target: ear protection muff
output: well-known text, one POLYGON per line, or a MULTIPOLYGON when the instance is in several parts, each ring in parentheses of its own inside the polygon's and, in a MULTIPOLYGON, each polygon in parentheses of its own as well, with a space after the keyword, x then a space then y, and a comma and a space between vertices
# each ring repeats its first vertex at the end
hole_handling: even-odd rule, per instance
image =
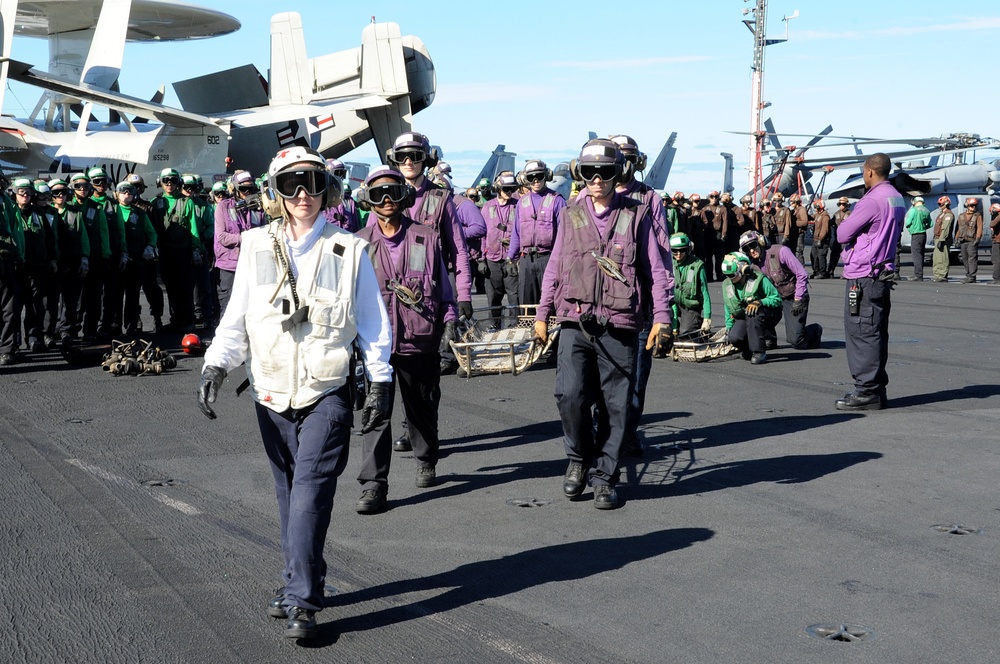
POLYGON ((261 193, 261 206, 268 219, 281 219, 283 207, 282 199, 276 195, 270 187, 268 181, 262 182, 261 193))

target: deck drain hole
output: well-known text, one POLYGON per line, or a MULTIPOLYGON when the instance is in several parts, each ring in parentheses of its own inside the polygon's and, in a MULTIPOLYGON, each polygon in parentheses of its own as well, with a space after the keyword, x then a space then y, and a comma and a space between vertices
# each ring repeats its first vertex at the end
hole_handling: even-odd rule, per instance
POLYGON ((807 633, 817 638, 829 641, 849 643, 854 643, 874 638, 874 632, 868 628, 862 626, 842 624, 815 624, 806 628, 807 633))
POLYGON ((79 424, 88 424, 92 422, 92 418, 72 418, 67 420, 68 423, 79 424))
POLYGON ((980 532, 980 529, 972 527, 954 524, 940 524, 932 526, 933 529, 943 533, 958 535, 976 534, 976 533, 980 532))
POLYGON ((175 486, 179 483, 177 480, 170 478, 161 478, 157 479, 153 479, 142 481, 141 485, 148 487, 154 487, 175 486))
POLYGON ((509 402, 514 401, 514 399, 506 397, 493 397, 488 400, 495 402, 509 402))
POLYGON ((527 508, 543 507, 551 503, 551 500, 546 500, 534 498, 526 498, 524 499, 511 499, 506 501, 506 505, 518 507, 527 508))

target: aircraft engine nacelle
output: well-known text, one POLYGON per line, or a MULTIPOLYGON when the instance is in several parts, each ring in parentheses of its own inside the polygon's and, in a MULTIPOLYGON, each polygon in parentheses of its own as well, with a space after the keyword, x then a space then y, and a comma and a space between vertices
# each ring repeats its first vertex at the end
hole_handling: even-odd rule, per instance
POLYGON ((957 193, 985 192, 988 186, 993 182, 990 171, 984 166, 980 164, 969 164, 967 165, 954 165, 919 174, 914 174, 915 178, 930 184, 930 195, 957 193))

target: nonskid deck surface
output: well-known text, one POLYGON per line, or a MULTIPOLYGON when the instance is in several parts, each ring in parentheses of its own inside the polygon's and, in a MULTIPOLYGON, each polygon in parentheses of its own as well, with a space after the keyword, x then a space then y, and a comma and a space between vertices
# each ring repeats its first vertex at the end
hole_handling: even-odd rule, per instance
POLYGON ((566 463, 556 402, 553 364, 539 363, 520 375, 445 376, 442 380, 440 485, 417 490, 412 454, 393 454, 386 514, 357 515, 358 437, 338 489, 327 546, 329 607, 319 615, 323 635, 310 649, 281 638, 283 624, 265 614, 282 566, 272 482, 248 395, 233 396, 243 374, 232 371, 217 405, 219 420, 208 422, 194 404, 200 361, 189 357, 163 376, 121 376, 68 364, 54 351, 0 371, 0 488, 4 625, 0 646, 12 662, 274 662, 279 660, 365 662, 883 662, 998 661, 992 627, 1000 576, 995 563, 1000 533, 1000 456, 996 451, 1000 409, 996 323, 1000 316, 1000 286, 959 284, 954 272, 951 284, 901 282, 894 290, 890 334, 890 409, 866 414, 836 412, 833 401, 851 389, 842 336, 843 280, 813 282, 809 319, 825 328, 823 347, 803 352, 779 346, 760 367, 732 356, 706 362, 655 361, 642 426, 646 457, 623 462, 619 510, 594 510, 590 489, 572 503, 560 491, 566 463))

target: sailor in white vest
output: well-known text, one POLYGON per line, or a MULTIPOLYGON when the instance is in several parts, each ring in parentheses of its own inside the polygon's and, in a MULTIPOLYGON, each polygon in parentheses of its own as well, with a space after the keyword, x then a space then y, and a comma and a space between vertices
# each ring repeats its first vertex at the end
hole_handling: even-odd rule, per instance
POLYGON ((326 221, 321 210, 339 203, 343 185, 327 170, 323 156, 307 148, 293 146, 278 153, 268 168, 269 225, 244 232, 230 301, 206 355, 198 397, 200 409, 214 420, 213 404, 226 374, 244 362, 262 439, 273 472, 280 519, 284 583, 267 607, 269 615, 287 620, 284 635, 290 638, 316 637, 315 613, 323 609, 326 564, 322 555, 338 478, 346 465, 353 418, 349 379, 353 343, 363 355, 370 385, 362 413, 362 432, 375 427, 391 413, 390 325, 364 241, 326 221))

